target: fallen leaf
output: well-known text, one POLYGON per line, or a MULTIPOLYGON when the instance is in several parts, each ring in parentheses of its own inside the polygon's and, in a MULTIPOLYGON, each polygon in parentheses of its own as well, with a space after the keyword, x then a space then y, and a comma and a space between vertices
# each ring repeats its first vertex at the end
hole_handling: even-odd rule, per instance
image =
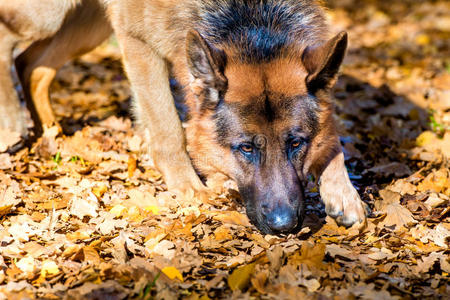
POLYGON ((9 154, 5 153, 1 154, 0 155, 0 170, 4 170, 11 169, 13 168, 13 164, 11 160, 11 156, 9 154))
POLYGON ((382 225, 389 226, 393 226, 399 229, 403 227, 416 222, 411 212, 406 208, 398 203, 392 203, 380 209, 386 213, 386 217, 379 223, 382 225))
POLYGON ((439 196, 438 194, 432 193, 424 203, 430 210, 434 208, 438 207, 445 204, 449 202, 449 200, 439 196))
POLYGON ((369 169, 368 170, 368 171, 385 176, 395 175, 397 177, 407 176, 411 174, 411 170, 410 169, 406 164, 398 162, 391 162, 391 163, 379 165, 373 167, 369 169))
POLYGON ((16 264, 17 267, 23 272, 28 275, 34 273, 36 266, 34 258, 30 256, 26 256, 18 261, 16 264))
POLYGON ((301 247, 300 250, 295 253, 289 258, 289 262, 295 266, 297 266, 301 264, 305 264, 309 267, 311 271, 316 270, 323 269, 324 265, 323 261, 325 256, 326 245, 322 243, 318 243, 304 242, 301 247))
POLYGON ((45 278, 49 275, 51 276, 59 273, 60 270, 59 269, 56 263, 52 260, 46 260, 42 262, 41 272, 41 276, 45 278))
POLYGON ((236 211, 224 211, 226 212, 215 213, 213 219, 224 223, 231 224, 246 226, 250 226, 250 223, 247 216, 236 211))
POLYGON ((349 259, 351 259, 351 255, 352 251, 349 250, 341 247, 341 246, 334 244, 328 244, 330 245, 326 245, 326 253, 330 255, 331 257, 335 257, 336 255, 349 259))
POLYGON ((228 285, 232 291, 241 290, 245 289, 248 285, 250 282, 250 278, 253 273, 254 269, 255 269, 256 263, 252 263, 247 265, 236 268, 227 279, 228 285))
POLYGON ((416 139, 416 145, 422 147, 432 143, 436 141, 437 139, 436 134, 430 131, 423 131, 416 139))
POLYGON ((230 230, 226 227, 225 226, 221 226, 217 228, 214 233, 215 239, 218 241, 230 240, 234 237, 231 234, 230 230))
POLYGON ((0 217, 1 217, 9 213, 13 207, 13 205, 6 205, 8 206, 4 206, 0 207, 0 217))
POLYGON ((176 278, 180 280, 182 282, 184 281, 182 275, 178 269, 172 266, 168 266, 170 267, 165 267, 161 270, 166 276, 172 280, 176 278))
POLYGON ((251 277, 251 281, 252 285, 258 292, 262 294, 266 294, 267 281, 269 277, 269 272, 266 270, 261 271, 263 272, 258 272, 254 274, 255 275, 251 277))
POLYGON ((99 201, 105 193, 108 189, 109 188, 105 185, 99 185, 101 186, 97 186, 92 189, 92 193, 96 196, 99 201))
POLYGON ((137 163, 136 158, 132 155, 130 155, 128 161, 128 177, 131 178, 132 178, 137 167, 137 163))
POLYGON ((109 212, 115 216, 118 217, 120 217, 126 214, 127 210, 128 209, 124 206, 120 204, 118 204, 111 208, 109 212))
POLYGON ((160 209, 157 206, 153 205, 151 206, 145 207, 144 210, 155 215, 158 215, 160 213, 160 209))
POLYGON ((98 211, 99 205, 98 200, 96 196, 91 192, 85 197, 74 196, 71 200, 70 213, 82 220, 85 216, 94 217, 94 218, 98 216, 97 209, 98 211))
POLYGON ((0 127, 0 153, 3 152, 7 151, 8 148, 20 142, 21 138, 20 133, 9 131, 11 130, 5 129, 1 129, 0 127))
POLYGON ((444 192, 450 190, 450 182, 448 172, 448 170, 442 169, 440 169, 429 174, 423 181, 418 184, 417 189, 424 192, 429 191, 433 191, 437 193, 444 192))
MULTIPOLYGON (((151 248, 150 247, 146 247, 146 250, 152 255, 158 255, 162 256, 167 259, 170 260, 174 258, 176 254, 176 250, 175 245, 173 242, 166 240, 162 240, 151 248)), ((151 246, 151 244, 149 244, 150 241, 145 244, 147 245, 151 246)))

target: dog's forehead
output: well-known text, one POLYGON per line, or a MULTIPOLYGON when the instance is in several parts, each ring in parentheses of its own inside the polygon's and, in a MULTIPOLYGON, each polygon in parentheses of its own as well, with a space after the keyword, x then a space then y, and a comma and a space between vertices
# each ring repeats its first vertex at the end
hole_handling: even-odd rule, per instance
MULTIPOLYGON (((225 102, 238 102, 242 103, 246 102, 250 102, 264 94, 274 94, 283 95, 287 98, 300 95, 307 94, 305 81, 307 73, 300 61, 292 58, 280 58, 264 64, 254 64, 232 63, 227 66, 225 70, 225 75, 228 80, 228 89, 225 98, 225 102)), ((279 98, 269 100, 275 101, 279 98)))

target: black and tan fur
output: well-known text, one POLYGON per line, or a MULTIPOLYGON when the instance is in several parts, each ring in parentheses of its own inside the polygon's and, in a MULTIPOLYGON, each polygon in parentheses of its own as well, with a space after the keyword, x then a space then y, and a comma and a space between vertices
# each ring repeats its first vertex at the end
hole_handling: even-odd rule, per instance
MULTIPOLYGON (((109 0, 102 3, 119 42, 123 57, 123 62, 134 93, 134 110, 140 129, 150 145, 150 152, 170 189, 205 191, 204 187, 194 169, 191 160, 199 172, 206 176, 219 173, 235 180, 246 203, 249 217, 260 230, 267 233, 281 233, 294 231, 300 227, 303 213, 303 188, 307 175, 313 173, 320 181, 320 192, 328 213, 346 226, 365 220, 363 205, 347 174, 333 118, 333 105, 329 95, 347 46, 347 36, 342 32, 330 40, 322 9, 314 0, 245 0, 189 0, 185 1, 165 0, 109 0), (168 80, 172 75, 184 88, 190 117, 186 131, 186 139, 176 112, 168 80)), ((18 64, 25 90, 36 105, 44 102, 48 105, 48 87, 57 69, 68 59, 90 49, 109 33, 109 24, 99 11, 94 18, 82 12, 90 6, 100 7, 94 0, 66 1, 46 1, 56 5, 46 11, 51 15, 57 8, 57 3, 67 2, 67 11, 59 15, 64 18, 53 25, 58 29, 48 36, 40 37, 19 59, 18 64), (77 34, 81 19, 85 30, 101 31, 92 38, 90 34, 77 41, 77 51, 72 51, 70 37, 77 34)), ((21 123, 15 125, 11 115, 18 115, 17 103, 10 84, 0 95, 7 94, 6 100, 0 99, 0 106, 10 110, 0 125, 22 131, 21 123)), ((6 10, 0 5, 0 31, 18 33, 11 24, 12 19, 21 24, 27 19, 17 19, 13 7, 6 10)), ((50 112, 37 110, 37 120, 47 126, 54 122, 54 117, 48 118, 50 112)), ((21 0, 31 7, 41 2, 36 0, 21 0)))

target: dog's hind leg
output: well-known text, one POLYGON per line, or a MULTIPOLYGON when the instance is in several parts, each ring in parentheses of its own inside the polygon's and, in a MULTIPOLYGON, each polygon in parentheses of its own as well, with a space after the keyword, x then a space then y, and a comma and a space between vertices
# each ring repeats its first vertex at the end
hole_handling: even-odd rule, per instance
POLYGON ((13 60, 12 53, 14 47, 18 41, 18 39, 12 31, 0 21, 0 129, 8 129, 12 131, 20 133, 24 138, 27 134, 26 127, 22 113, 19 100, 15 90, 11 75, 11 69, 13 60))
POLYGON ((67 17, 59 31, 52 37, 34 43, 16 59, 16 65, 23 88, 26 100, 32 114, 37 134, 41 133, 42 127, 47 128, 57 123, 50 103, 49 88, 55 76, 58 69, 63 66, 66 62, 95 48, 111 34, 112 30, 107 20, 102 7, 95 1, 84 1, 83 5, 79 6, 67 17))
POLYGON ((52 39, 48 38, 34 43, 16 59, 15 63, 17 72, 22 85, 25 98, 27 105, 34 123, 34 131, 37 136, 42 135, 42 126, 44 125, 48 127, 52 125, 55 121, 54 115, 50 104, 48 90, 57 70, 56 66, 64 63, 66 61, 58 63, 61 59, 61 55, 56 57, 50 63, 46 63, 44 67, 39 66, 47 57, 47 47, 51 45, 52 39))

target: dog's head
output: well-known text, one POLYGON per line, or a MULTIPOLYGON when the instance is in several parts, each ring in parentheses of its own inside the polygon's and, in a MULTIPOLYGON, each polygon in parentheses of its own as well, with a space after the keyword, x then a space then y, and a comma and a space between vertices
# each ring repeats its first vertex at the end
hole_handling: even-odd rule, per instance
POLYGON ((191 31, 187 38, 188 65, 192 76, 191 93, 189 103, 191 117, 187 130, 188 149, 196 167, 205 175, 221 171, 236 181, 247 208, 247 213, 251 221, 264 233, 283 233, 294 232, 302 225, 304 206, 304 187, 308 173, 319 174, 327 160, 336 152, 337 143, 332 114, 333 108, 330 100, 329 93, 345 53, 348 35, 342 33, 325 43, 300 49, 289 49, 279 57, 263 63, 246 63, 236 57, 232 48, 219 50, 209 44, 195 31, 191 31))

